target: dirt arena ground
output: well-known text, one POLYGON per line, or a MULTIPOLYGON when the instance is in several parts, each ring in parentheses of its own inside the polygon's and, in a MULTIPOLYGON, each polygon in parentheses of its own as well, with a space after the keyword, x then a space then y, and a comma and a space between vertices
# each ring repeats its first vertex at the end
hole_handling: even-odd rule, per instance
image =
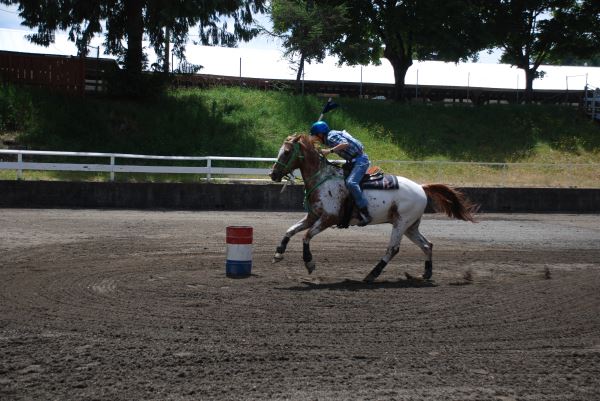
POLYGON ((420 276, 423 266, 421 250, 405 239, 400 252, 374 285, 360 282, 382 255, 391 229, 386 225, 324 232, 311 242, 318 269, 309 277, 302 264, 300 235, 291 240, 283 262, 271 265, 273 253, 286 228, 302 217, 300 213, 103 211, 91 210, 26 210, 0 209, 0 400, 263 400, 573 400, 600 401, 600 215, 481 215, 479 224, 452 221, 438 215, 426 215, 420 230, 434 243, 434 282, 407 281, 404 272, 420 276), (243 280, 225 277, 225 226, 250 225, 254 227, 254 275, 243 280))

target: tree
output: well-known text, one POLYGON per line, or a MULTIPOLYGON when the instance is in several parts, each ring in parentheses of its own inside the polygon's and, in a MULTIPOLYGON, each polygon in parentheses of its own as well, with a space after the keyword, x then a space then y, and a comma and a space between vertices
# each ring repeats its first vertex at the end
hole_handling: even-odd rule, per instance
POLYGON ((582 58, 569 54, 563 55, 559 57, 550 57, 548 60, 548 64, 552 65, 573 66, 581 66, 600 67, 600 53, 588 57, 582 58))
POLYGON ((296 91, 299 91, 300 83, 304 70, 305 63, 322 62, 332 44, 342 33, 344 28, 348 22, 345 7, 341 5, 330 7, 317 3, 313 0, 271 0, 271 17, 273 24, 273 30, 272 35, 282 39, 282 45, 285 49, 284 56, 297 66, 296 71, 296 91))
POLYGON ((140 73, 145 65, 145 56, 142 44, 145 34, 159 57, 165 58, 165 41, 169 38, 174 45, 173 51, 179 58, 184 58, 189 29, 198 26, 200 39, 203 44, 221 44, 227 46, 234 46, 237 40, 248 40, 257 34, 257 30, 251 27, 253 13, 263 12, 265 0, 71 0, 56 1, 20 0, 0 0, 1 4, 19 4, 19 14, 24 20, 23 24, 31 28, 37 28, 37 33, 30 35, 29 39, 35 43, 46 46, 54 41, 54 33, 58 30, 67 30, 71 41, 76 43, 80 55, 86 55, 88 51, 87 47, 94 35, 104 32, 104 43, 108 53, 118 56, 129 73, 140 73), (229 31, 225 18, 233 21, 233 31, 229 31))
POLYGON ((597 44, 600 43, 600 2, 592 0, 577 1, 574 6, 567 10, 560 10, 556 14, 555 18, 559 20, 563 27, 564 33, 564 40, 559 42, 554 50, 548 56, 548 63, 562 65, 579 65, 600 66, 600 50, 597 44))
POLYGON ((491 30, 495 39, 495 44, 504 50, 500 60, 524 70, 526 79, 525 102, 531 101, 533 92, 533 81, 544 74, 538 69, 543 62, 569 57, 590 57, 598 50, 594 48, 598 33, 592 30, 598 28, 598 6, 595 0, 578 1, 574 0, 497 0, 490 2, 491 20, 491 30))
POLYGON ((351 19, 344 34, 335 42, 332 51, 340 57, 340 61, 351 65, 372 63, 379 64, 382 57, 386 58, 393 67, 395 82, 395 99, 400 100, 404 99, 405 76, 414 59, 423 60, 439 60, 456 62, 472 57, 480 50, 487 47, 488 40, 483 29, 483 5, 487 3, 482 0, 406 0, 402 1, 370 0, 327 1, 331 5, 345 4, 351 19))

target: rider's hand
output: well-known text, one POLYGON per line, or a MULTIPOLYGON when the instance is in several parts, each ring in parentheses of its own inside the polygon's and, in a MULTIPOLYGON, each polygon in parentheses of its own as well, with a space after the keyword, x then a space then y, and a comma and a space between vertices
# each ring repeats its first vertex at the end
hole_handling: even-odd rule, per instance
POLYGON ((322 151, 321 151, 324 156, 326 156, 330 154, 331 152, 332 154, 332 150, 330 149, 322 149, 322 151))

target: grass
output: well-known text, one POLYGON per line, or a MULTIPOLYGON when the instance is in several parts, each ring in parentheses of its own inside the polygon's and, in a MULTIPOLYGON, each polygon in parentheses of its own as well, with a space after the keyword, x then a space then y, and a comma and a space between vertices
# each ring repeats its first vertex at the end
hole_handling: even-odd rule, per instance
MULTIPOLYGON (((600 164, 600 127, 572 108, 553 105, 489 105, 478 107, 458 105, 450 107, 442 104, 399 104, 386 101, 339 98, 340 107, 325 117, 333 129, 346 129, 363 142, 371 159, 377 161, 388 171, 410 177, 418 181, 437 181, 465 185, 476 183, 523 186, 530 185, 600 187, 600 166, 557 167, 561 164, 600 164), (487 165, 474 166, 406 163, 413 160, 434 162, 459 161, 497 163, 538 163, 538 166, 511 164, 506 167, 487 165)), ((239 88, 186 89, 174 90, 159 98, 145 101, 135 101, 88 97, 81 98, 4 86, 0 88, 0 140, 27 149, 148 154, 155 155, 274 157, 284 138, 291 133, 306 132, 320 111, 325 99, 315 96, 297 96, 284 92, 251 90, 239 88)), ((27 172, 26 179, 67 179, 106 180, 107 175, 27 172)), ((119 177, 124 180, 157 180, 196 181, 197 177, 183 176, 159 177, 138 175, 119 177)), ((0 179, 14 179, 14 172, 0 171, 0 179)))

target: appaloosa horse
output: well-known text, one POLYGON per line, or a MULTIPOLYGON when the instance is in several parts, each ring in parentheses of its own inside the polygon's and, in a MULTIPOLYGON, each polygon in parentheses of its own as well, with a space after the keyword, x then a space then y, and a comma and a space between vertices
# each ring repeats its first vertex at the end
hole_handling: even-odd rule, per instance
MULTIPOLYGON (((313 272, 316 266, 310 250, 310 242, 313 237, 329 227, 341 224, 341 218, 344 201, 349 195, 344 179, 342 169, 328 162, 314 146, 309 137, 305 135, 295 135, 287 137, 279 151, 278 159, 272 168, 270 176, 273 181, 279 182, 286 176, 296 169, 300 169, 305 188, 305 206, 308 212, 304 218, 289 228, 276 250, 273 263, 281 261, 290 238, 298 232, 308 229, 303 240, 303 259, 309 274, 313 272)), ((402 236, 405 235, 425 253, 426 257, 423 279, 430 280, 432 275, 432 244, 419 231, 419 225, 427 204, 428 197, 432 200, 435 211, 446 213, 450 217, 473 222, 473 215, 477 208, 460 192, 443 184, 428 184, 422 186, 406 178, 390 176, 397 182, 396 189, 387 189, 363 190, 368 201, 368 208, 373 219, 370 224, 391 223, 393 227, 390 240, 385 254, 363 281, 371 282, 377 278, 392 258, 398 253, 402 236)), ((358 217, 352 217, 349 224, 353 225, 358 222, 358 217)))

